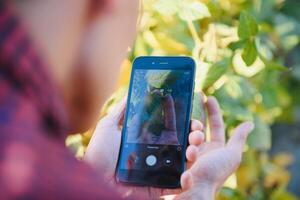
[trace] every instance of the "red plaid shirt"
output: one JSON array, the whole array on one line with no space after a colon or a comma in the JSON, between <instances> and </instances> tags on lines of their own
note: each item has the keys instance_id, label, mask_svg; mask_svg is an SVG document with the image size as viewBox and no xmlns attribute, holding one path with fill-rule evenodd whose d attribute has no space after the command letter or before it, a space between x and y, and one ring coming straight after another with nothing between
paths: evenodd
<instances>
[{"instance_id":1,"label":"red plaid shirt","mask_svg":"<svg viewBox=\"0 0 300 200\"><path fill-rule=\"evenodd\" d=\"M88 166L81 162L77 161L69 151L65 148L64 143L67 127L65 113L61 100L53 83L46 70L45 64L41 61L30 39L24 30L18 19L14 14L13 10L0 0L0 199L101 199L118 199L111 190L105 183L101 183L101 177Z\"/></svg>"}]
</instances>

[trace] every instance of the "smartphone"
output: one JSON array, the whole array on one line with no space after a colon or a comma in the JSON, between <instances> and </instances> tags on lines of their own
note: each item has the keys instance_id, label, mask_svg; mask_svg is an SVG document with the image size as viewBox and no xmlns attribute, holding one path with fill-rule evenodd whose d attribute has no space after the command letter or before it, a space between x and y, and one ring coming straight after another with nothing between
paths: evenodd
<instances>
[{"instance_id":1,"label":"smartphone","mask_svg":"<svg viewBox=\"0 0 300 200\"><path fill-rule=\"evenodd\" d=\"M195 71L195 62L190 57L155 57L149 56L136 58L133 63L126 110L122 132L121 144L116 171L116 180L121 183L133 185L158 187L161 188L176 188L180 187L180 176L184 172L186 163L185 150L186 152L192 106Z\"/></svg>"}]
</instances>

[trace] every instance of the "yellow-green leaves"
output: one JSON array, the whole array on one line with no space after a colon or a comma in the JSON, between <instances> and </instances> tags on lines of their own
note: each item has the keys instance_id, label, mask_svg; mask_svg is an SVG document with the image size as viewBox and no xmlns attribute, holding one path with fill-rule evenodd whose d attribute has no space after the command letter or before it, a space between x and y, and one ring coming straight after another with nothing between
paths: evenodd
<instances>
[{"instance_id":1,"label":"yellow-green leaves","mask_svg":"<svg viewBox=\"0 0 300 200\"><path fill-rule=\"evenodd\" d=\"M253 36L256 36L258 32L258 26L256 21L252 15L245 11L242 11L240 15L240 23L238 27L238 35L240 39L248 39Z\"/></svg>"},{"instance_id":2,"label":"yellow-green leaves","mask_svg":"<svg viewBox=\"0 0 300 200\"><path fill-rule=\"evenodd\" d=\"M154 5L154 9L158 12L163 15L171 15L178 14L179 18L185 21L192 21L199 20L206 17L210 17L211 15L208 8L207 8L206 4L197 1L177 0L158 0Z\"/></svg>"},{"instance_id":3,"label":"yellow-green leaves","mask_svg":"<svg viewBox=\"0 0 300 200\"><path fill-rule=\"evenodd\" d=\"M242 11L240 15L240 23L238 27L238 34L239 38L243 41L246 41L245 44L242 55L242 57L247 66L248 66L252 65L255 61L257 57L257 51L255 41L255 36L257 35L258 31L258 25L256 21L252 15L244 11Z\"/></svg>"}]
</instances>

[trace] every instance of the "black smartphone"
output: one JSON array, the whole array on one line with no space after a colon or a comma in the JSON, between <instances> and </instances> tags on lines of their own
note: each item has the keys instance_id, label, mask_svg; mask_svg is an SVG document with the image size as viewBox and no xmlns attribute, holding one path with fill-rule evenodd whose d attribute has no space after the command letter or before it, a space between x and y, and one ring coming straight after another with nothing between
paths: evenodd
<instances>
[{"instance_id":1,"label":"black smartphone","mask_svg":"<svg viewBox=\"0 0 300 200\"><path fill-rule=\"evenodd\" d=\"M121 183L133 185L158 187L161 188L176 188L180 187L180 177L185 169L186 159L185 154L189 129L192 105L195 71L195 62L190 57L155 57L149 56L136 58L133 63L126 110L122 133L122 138L116 172L116 180Z\"/></svg>"}]
</instances>

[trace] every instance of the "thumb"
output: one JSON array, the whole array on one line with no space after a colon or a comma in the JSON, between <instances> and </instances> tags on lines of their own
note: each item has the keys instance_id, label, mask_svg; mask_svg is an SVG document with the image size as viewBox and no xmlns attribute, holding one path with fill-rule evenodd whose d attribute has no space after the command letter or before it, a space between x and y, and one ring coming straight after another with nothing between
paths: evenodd
<instances>
[{"instance_id":1,"label":"thumb","mask_svg":"<svg viewBox=\"0 0 300 200\"><path fill-rule=\"evenodd\" d=\"M233 152L238 152L242 153L244 145L245 145L246 141L247 138L250 133L254 128L254 126L253 122L245 122L241 124L234 130L234 133L230 139L229 140L227 146L228 147L233 150L235 151Z\"/></svg>"},{"instance_id":2,"label":"thumb","mask_svg":"<svg viewBox=\"0 0 300 200\"><path fill-rule=\"evenodd\" d=\"M103 119L104 120L112 125L117 125L121 124L124 118L124 115L126 107L127 97L124 97L122 100L112 107L108 113Z\"/></svg>"}]
</instances>

